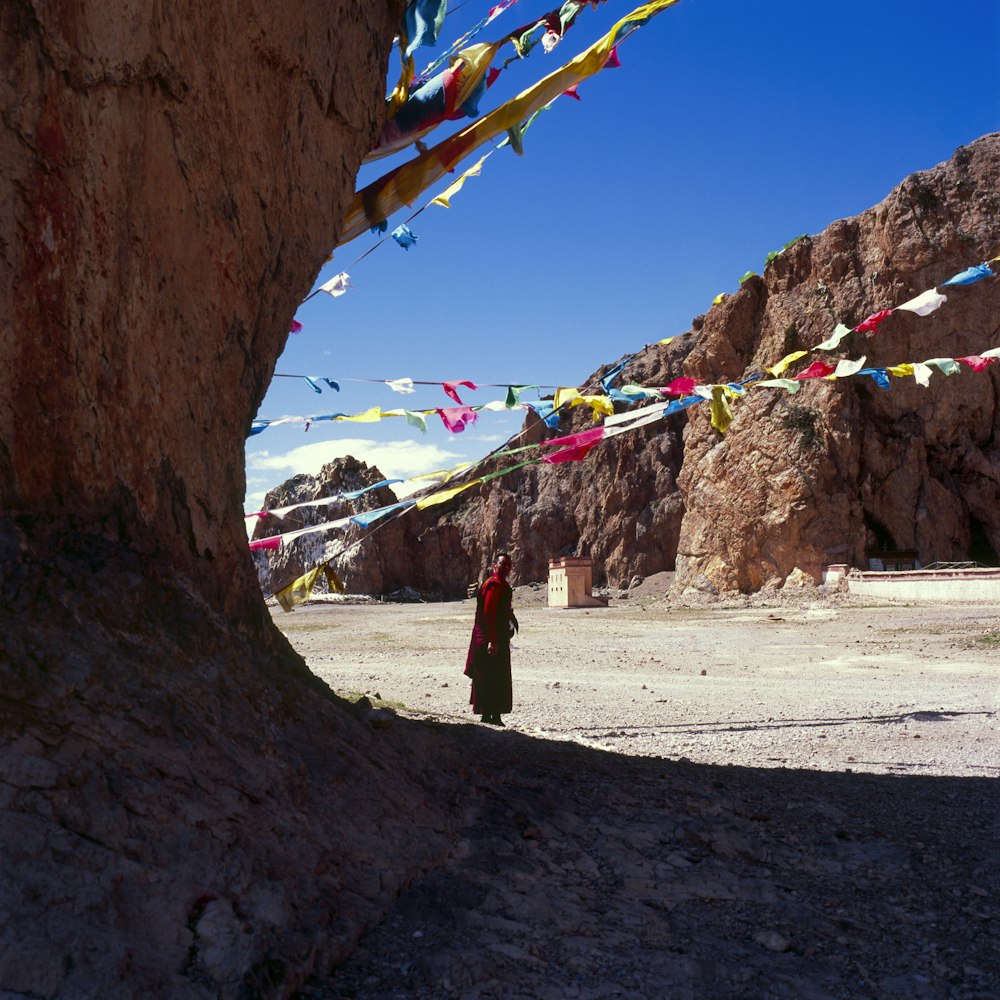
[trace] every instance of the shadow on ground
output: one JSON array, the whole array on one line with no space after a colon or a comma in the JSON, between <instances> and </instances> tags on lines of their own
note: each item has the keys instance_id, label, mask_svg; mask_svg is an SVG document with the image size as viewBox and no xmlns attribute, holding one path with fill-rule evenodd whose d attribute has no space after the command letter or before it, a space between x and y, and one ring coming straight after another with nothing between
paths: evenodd
<instances>
[{"instance_id":1,"label":"shadow on ground","mask_svg":"<svg viewBox=\"0 0 1000 1000\"><path fill-rule=\"evenodd\" d=\"M576 997L973 998L1000 998L1000 953L994 931L1000 887L1000 783L992 779L877 775L703 765L629 756L475 726L437 724L443 758L464 757L467 817L452 859L401 895L385 921L362 939L356 953L328 979L312 983L304 995L314 998L465 997L556 998Z\"/></svg>"}]
</instances>

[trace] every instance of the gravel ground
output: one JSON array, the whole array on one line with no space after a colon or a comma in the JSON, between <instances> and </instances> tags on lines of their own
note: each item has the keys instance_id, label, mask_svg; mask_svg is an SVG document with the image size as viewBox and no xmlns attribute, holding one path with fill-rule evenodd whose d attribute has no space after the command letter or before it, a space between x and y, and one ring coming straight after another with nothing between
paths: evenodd
<instances>
[{"instance_id":1,"label":"gravel ground","mask_svg":"<svg viewBox=\"0 0 1000 1000\"><path fill-rule=\"evenodd\" d=\"M463 835L450 862L413 885L331 979L312 984L308 997L819 997L1000 998L1000 950L994 932L1000 912L1000 748L997 737L1000 611L992 606L878 605L812 591L677 605L648 583L602 609L558 610L544 607L545 588L518 588L514 603L522 628L513 645L515 708L502 732L474 721L462 672L474 602L404 605L317 603L275 619L315 672L346 697L362 697L439 732L443 758L457 749L467 769Z\"/></svg>"}]
</instances>

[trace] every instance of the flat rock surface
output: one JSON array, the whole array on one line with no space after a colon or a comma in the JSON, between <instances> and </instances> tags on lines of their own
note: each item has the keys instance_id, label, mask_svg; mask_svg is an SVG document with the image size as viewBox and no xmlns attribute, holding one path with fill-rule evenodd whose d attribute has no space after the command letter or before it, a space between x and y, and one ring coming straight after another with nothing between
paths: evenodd
<instances>
[{"instance_id":1,"label":"flat rock surface","mask_svg":"<svg viewBox=\"0 0 1000 1000\"><path fill-rule=\"evenodd\" d=\"M313 604L275 617L313 669L339 692L419 721L438 732L444 757L459 751L467 765L464 832L448 862L411 887L332 978L311 985L314 997L1000 997L1000 948L991 927L1000 914L1000 752L997 741L1000 610L988 605L865 606L857 599L806 592L682 607L654 595L612 599L607 609L557 610L544 607L544 589L520 588L514 600L522 628L513 645L515 708L502 732L472 720L463 668L473 603L396 605Z\"/></svg>"}]
</instances>

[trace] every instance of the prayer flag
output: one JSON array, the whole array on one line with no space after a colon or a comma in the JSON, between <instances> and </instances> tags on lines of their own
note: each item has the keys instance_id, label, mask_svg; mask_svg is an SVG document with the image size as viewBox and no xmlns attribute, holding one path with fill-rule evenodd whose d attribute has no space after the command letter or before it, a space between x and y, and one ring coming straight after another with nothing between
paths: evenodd
<instances>
[{"instance_id":1,"label":"prayer flag","mask_svg":"<svg viewBox=\"0 0 1000 1000\"><path fill-rule=\"evenodd\" d=\"M417 500L415 505L418 510L422 510L434 505L446 502L465 490L482 482L479 478L452 488Z\"/></svg>"},{"instance_id":2,"label":"prayer flag","mask_svg":"<svg viewBox=\"0 0 1000 1000\"><path fill-rule=\"evenodd\" d=\"M353 287L346 271L336 275L321 286L319 290L326 292L333 297L338 297L346 293L347 289Z\"/></svg>"},{"instance_id":3,"label":"prayer flag","mask_svg":"<svg viewBox=\"0 0 1000 1000\"><path fill-rule=\"evenodd\" d=\"M405 250L416 244L418 239L412 232L406 224L400 224L391 234L393 240Z\"/></svg>"},{"instance_id":4,"label":"prayer flag","mask_svg":"<svg viewBox=\"0 0 1000 1000\"><path fill-rule=\"evenodd\" d=\"M791 394L798 392L801 387L802 383L793 379L787 378L778 378L774 379L759 381L757 385L763 387L772 387L781 388Z\"/></svg>"},{"instance_id":5,"label":"prayer flag","mask_svg":"<svg viewBox=\"0 0 1000 1000\"><path fill-rule=\"evenodd\" d=\"M891 389L890 381L887 374L887 370L883 368L873 368L871 369L864 369L858 374L870 376L880 388L887 390Z\"/></svg>"},{"instance_id":6,"label":"prayer flag","mask_svg":"<svg viewBox=\"0 0 1000 1000\"><path fill-rule=\"evenodd\" d=\"M933 289L929 289L916 297L897 307L899 310L909 311L921 316L926 316L937 310L943 304L947 301L947 297Z\"/></svg>"},{"instance_id":7,"label":"prayer flag","mask_svg":"<svg viewBox=\"0 0 1000 1000\"><path fill-rule=\"evenodd\" d=\"M878 329L882 322L892 314L893 309L886 309L875 313L865 319L860 324L853 328L855 332L866 332L877 333Z\"/></svg>"},{"instance_id":8,"label":"prayer flag","mask_svg":"<svg viewBox=\"0 0 1000 1000\"><path fill-rule=\"evenodd\" d=\"M817 361L812 364L805 369L794 376L794 380L805 380L825 377L835 371L835 367L825 362Z\"/></svg>"},{"instance_id":9,"label":"prayer flag","mask_svg":"<svg viewBox=\"0 0 1000 1000\"><path fill-rule=\"evenodd\" d=\"M474 391L478 389L477 385L470 381L463 380L459 381L451 381L443 382L442 385L445 393L459 405L463 405L461 400L458 395L457 390L458 386L466 387Z\"/></svg>"},{"instance_id":10,"label":"prayer flag","mask_svg":"<svg viewBox=\"0 0 1000 1000\"><path fill-rule=\"evenodd\" d=\"M827 340L813 348L815 350L834 350L848 334L852 332L845 324L838 323L832 336ZM780 372L775 372L775 374L780 374Z\"/></svg>"},{"instance_id":11,"label":"prayer flag","mask_svg":"<svg viewBox=\"0 0 1000 1000\"><path fill-rule=\"evenodd\" d=\"M414 500L405 500L398 503L371 511L357 513L349 518L350 521L362 527L369 527L371 524L392 512L397 511L413 506Z\"/></svg>"},{"instance_id":12,"label":"prayer flag","mask_svg":"<svg viewBox=\"0 0 1000 1000\"><path fill-rule=\"evenodd\" d=\"M766 371L775 376L779 376L793 363L806 355L808 351L800 350L787 355L776 364Z\"/></svg>"},{"instance_id":13,"label":"prayer flag","mask_svg":"<svg viewBox=\"0 0 1000 1000\"><path fill-rule=\"evenodd\" d=\"M385 384L392 390L401 394L411 394L415 392L413 378L404 377L399 379L391 380L387 380Z\"/></svg>"},{"instance_id":14,"label":"prayer flag","mask_svg":"<svg viewBox=\"0 0 1000 1000\"><path fill-rule=\"evenodd\" d=\"M465 406L435 409L446 427L451 433L459 433L477 420L477 415L472 408Z\"/></svg>"},{"instance_id":15,"label":"prayer flag","mask_svg":"<svg viewBox=\"0 0 1000 1000\"><path fill-rule=\"evenodd\" d=\"M970 284L994 275L994 273L986 262L981 264L972 266L957 274L943 283L943 286L965 284Z\"/></svg>"},{"instance_id":16,"label":"prayer flag","mask_svg":"<svg viewBox=\"0 0 1000 1000\"><path fill-rule=\"evenodd\" d=\"M249 544L249 549L254 550L277 550L281 546L281 535L250 541Z\"/></svg>"}]
</instances>

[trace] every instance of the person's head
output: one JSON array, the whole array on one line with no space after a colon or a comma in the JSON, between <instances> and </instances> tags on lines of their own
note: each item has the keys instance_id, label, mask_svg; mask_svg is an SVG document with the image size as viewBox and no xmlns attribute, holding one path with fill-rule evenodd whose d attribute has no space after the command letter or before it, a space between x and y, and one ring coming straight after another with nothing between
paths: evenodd
<instances>
[{"instance_id":1,"label":"person's head","mask_svg":"<svg viewBox=\"0 0 1000 1000\"><path fill-rule=\"evenodd\" d=\"M510 555L506 552L499 552L494 556L493 567L493 571L505 582L511 572L512 562Z\"/></svg>"}]
</instances>

